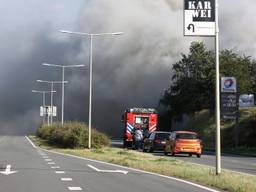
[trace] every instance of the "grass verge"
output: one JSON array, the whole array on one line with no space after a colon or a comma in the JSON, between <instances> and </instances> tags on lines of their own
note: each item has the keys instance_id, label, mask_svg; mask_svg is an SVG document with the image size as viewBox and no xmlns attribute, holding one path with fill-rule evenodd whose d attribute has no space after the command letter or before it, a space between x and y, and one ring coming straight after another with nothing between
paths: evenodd
<instances>
[{"instance_id":1,"label":"grass verge","mask_svg":"<svg viewBox=\"0 0 256 192\"><path fill-rule=\"evenodd\" d=\"M44 141L34 136L29 136L33 141L42 148L59 152L78 156L102 161L116 164L129 167L135 168L147 171L162 174L167 176L171 176L188 180L208 186L220 189L224 191L237 192L249 192L256 191L256 177L249 175L241 173L237 173L225 170L218 176L215 175L215 169L207 166L196 165L191 163L186 162L170 157L157 157L150 154L134 151L115 148L107 147L99 149L63 149L51 146Z\"/></svg>"}]
</instances>

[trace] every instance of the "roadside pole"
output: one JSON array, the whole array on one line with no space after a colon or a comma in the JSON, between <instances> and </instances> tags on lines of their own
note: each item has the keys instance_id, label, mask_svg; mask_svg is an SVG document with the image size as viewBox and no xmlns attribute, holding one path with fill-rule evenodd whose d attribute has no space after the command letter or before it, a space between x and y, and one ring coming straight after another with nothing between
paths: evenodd
<instances>
[{"instance_id":1,"label":"roadside pole","mask_svg":"<svg viewBox=\"0 0 256 192\"><path fill-rule=\"evenodd\" d=\"M216 175L220 174L221 172L221 145L220 126L220 86L219 67L219 34L218 15L218 0L215 0L215 41L215 46L216 52L215 50L216 58Z\"/></svg>"},{"instance_id":2,"label":"roadside pole","mask_svg":"<svg viewBox=\"0 0 256 192\"><path fill-rule=\"evenodd\" d=\"M45 115L44 111L45 107L45 92L43 92L43 125L45 122Z\"/></svg>"},{"instance_id":3,"label":"roadside pole","mask_svg":"<svg viewBox=\"0 0 256 192\"><path fill-rule=\"evenodd\" d=\"M215 83L216 83L215 92L216 101L215 102L216 107L215 111L216 121L216 139L215 143L216 153L216 175L221 174L221 151L220 120L220 86L219 63L219 34L218 11L218 0L202 0L198 1L190 0L184 0L184 36L215 37L215 51L216 55L215 62L215 69L216 75L215 73L216 78Z\"/></svg>"}]
</instances>

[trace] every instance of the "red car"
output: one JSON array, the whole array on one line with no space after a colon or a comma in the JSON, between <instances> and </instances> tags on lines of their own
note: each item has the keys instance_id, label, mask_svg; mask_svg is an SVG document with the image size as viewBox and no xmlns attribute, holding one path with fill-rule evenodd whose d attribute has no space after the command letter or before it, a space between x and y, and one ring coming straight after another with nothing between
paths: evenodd
<instances>
[{"instance_id":1,"label":"red car","mask_svg":"<svg viewBox=\"0 0 256 192\"><path fill-rule=\"evenodd\" d=\"M166 156L169 152L173 156L176 154L189 154L189 156L193 156L191 155L194 154L199 158L201 157L202 149L201 141L199 138L197 133L188 131L173 131L170 137L170 138L167 139L166 144L164 149L164 153Z\"/></svg>"}]
</instances>

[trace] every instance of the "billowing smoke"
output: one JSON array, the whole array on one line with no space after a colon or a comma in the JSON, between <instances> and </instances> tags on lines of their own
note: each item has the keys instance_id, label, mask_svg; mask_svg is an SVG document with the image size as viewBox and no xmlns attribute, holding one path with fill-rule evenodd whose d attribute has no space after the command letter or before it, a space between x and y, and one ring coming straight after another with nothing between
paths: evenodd
<instances>
[{"instance_id":1,"label":"billowing smoke","mask_svg":"<svg viewBox=\"0 0 256 192\"><path fill-rule=\"evenodd\" d=\"M94 118L93 123L96 127L103 128L108 132L112 132L116 135L120 134L122 130L120 122L121 115L125 108L132 107L156 107L160 97L164 90L169 85L171 76L171 64L175 62L179 57L184 48L189 46L189 41L184 39L182 35L182 27L178 27L183 14L179 11L175 2L175 10L170 9L171 1L162 1L146 0L136 1L124 0L120 1L112 0L101 0L99 1L88 1L84 7L80 17L80 31L90 32L94 33L123 31L125 33L120 36L107 36L95 37L93 40L93 65L94 69L93 90L93 106ZM89 47L88 40L85 40L78 58L88 58Z\"/></svg>"},{"instance_id":2,"label":"billowing smoke","mask_svg":"<svg viewBox=\"0 0 256 192\"><path fill-rule=\"evenodd\" d=\"M39 106L42 102L41 97L31 93L31 89L49 89L49 85L39 85L35 83L36 79L61 80L60 70L40 66L42 62L61 64L85 64L86 68L66 70L66 78L69 82L66 87L65 104L65 119L87 121L88 117L89 63L89 39L85 37L72 36L58 33L57 29L62 29L94 33L123 31L124 35L118 36L108 36L94 37L93 43L93 126L114 136L120 135L122 130L120 118L124 109L130 107L156 107L159 99L165 88L169 86L171 78L171 65L180 59L180 54L187 52L191 41L199 40L192 37L183 37L183 1L171 0L112 0L60 1L40 0L36 1L30 0L26 1L26 5L21 4L19 0L13 0L12 2L0 1L0 7L5 8L0 15L0 20L2 25L0 33L0 54L1 58L0 73L0 88L1 92L0 101L1 106L0 115L0 133L24 133L34 130L41 120L39 116ZM256 45L253 40L256 34L256 29L252 22L255 15L254 10L256 3L252 0L237 1L230 6L230 0L220 1L220 32L221 48L233 48L250 55L255 56ZM61 88L56 85L57 93L54 100L58 108L58 119L60 119ZM213 47L213 38L204 38L209 47Z\"/></svg>"}]
</instances>

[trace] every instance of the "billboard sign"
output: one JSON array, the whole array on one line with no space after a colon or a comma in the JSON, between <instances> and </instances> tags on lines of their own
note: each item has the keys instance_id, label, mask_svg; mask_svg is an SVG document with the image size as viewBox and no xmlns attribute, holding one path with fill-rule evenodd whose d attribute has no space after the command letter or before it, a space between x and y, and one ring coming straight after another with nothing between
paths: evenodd
<instances>
[{"instance_id":1,"label":"billboard sign","mask_svg":"<svg viewBox=\"0 0 256 192\"><path fill-rule=\"evenodd\" d=\"M237 93L222 93L221 96L221 113L224 119L234 119L238 118L238 97Z\"/></svg>"},{"instance_id":2,"label":"billboard sign","mask_svg":"<svg viewBox=\"0 0 256 192\"><path fill-rule=\"evenodd\" d=\"M215 36L215 0L184 0L184 35L187 36Z\"/></svg>"},{"instance_id":3,"label":"billboard sign","mask_svg":"<svg viewBox=\"0 0 256 192\"><path fill-rule=\"evenodd\" d=\"M253 107L255 106L254 99L254 94L243 94L239 96L239 107Z\"/></svg>"},{"instance_id":4,"label":"billboard sign","mask_svg":"<svg viewBox=\"0 0 256 192\"><path fill-rule=\"evenodd\" d=\"M221 80L221 92L224 93L224 92L229 93L236 93L237 91L237 85L236 78L234 77L222 77Z\"/></svg>"},{"instance_id":5,"label":"billboard sign","mask_svg":"<svg viewBox=\"0 0 256 192\"><path fill-rule=\"evenodd\" d=\"M51 116L52 115L54 117L58 116L57 115L57 107L55 106L54 105L52 109L51 106L40 106L40 116Z\"/></svg>"}]
</instances>

